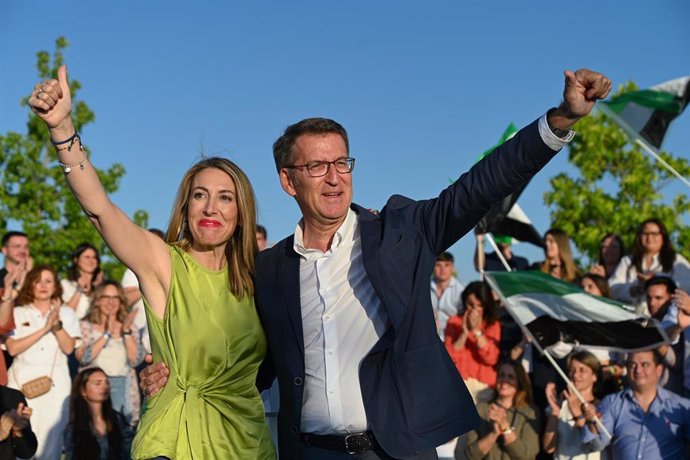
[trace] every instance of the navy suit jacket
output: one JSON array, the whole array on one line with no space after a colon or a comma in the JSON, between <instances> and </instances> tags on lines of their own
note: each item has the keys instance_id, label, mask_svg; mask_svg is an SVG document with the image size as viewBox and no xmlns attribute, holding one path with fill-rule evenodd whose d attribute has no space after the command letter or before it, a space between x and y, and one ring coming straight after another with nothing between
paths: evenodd
<instances>
[{"instance_id":1,"label":"navy suit jacket","mask_svg":"<svg viewBox=\"0 0 690 460\"><path fill-rule=\"evenodd\" d=\"M556 153L542 141L536 120L476 165L434 199L416 201L400 196L392 196L378 215L354 204L351 208L358 214L364 267L389 319L387 331L359 365L359 379L368 422L379 444L392 457L403 458L426 452L475 427L479 419L470 395L438 336L428 291L430 278L437 256L471 230L493 205L529 180ZM282 460L297 458L305 372L303 334L301 316L299 270L300 259L293 249L294 236L290 236L257 256L255 300L269 344L269 352L259 373L258 386L266 389L276 375L280 386L279 449Z\"/></svg>"}]
</instances>

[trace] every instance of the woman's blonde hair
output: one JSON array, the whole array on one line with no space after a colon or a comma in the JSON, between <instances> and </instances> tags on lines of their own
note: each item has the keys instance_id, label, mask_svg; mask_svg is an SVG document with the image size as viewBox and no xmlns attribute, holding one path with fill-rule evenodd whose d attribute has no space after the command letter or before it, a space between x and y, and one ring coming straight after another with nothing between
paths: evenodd
<instances>
[{"instance_id":1,"label":"woman's blonde hair","mask_svg":"<svg viewBox=\"0 0 690 460\"><path fill-rule=\"evenodd\" d=\"M104 291L107 286L113 286L117 289L119 300L120 300L116 317L119 322L124 322L125 319L128 313L125 294L121 284L113 280L105 280L94 289L91 299L90 306L85 319L93 324L100 324L101 320L101 313L99 305L100 299Z\"/></svg>"},{"instance_id":2,"label":"woman's blonde hair","mask_svg":"<svg viewBox=\"0 0 690 460\"><path fill-rule=\"evenodd\" d=\"M185 174L181 182L172 210L169 224L166 235L166 241L180 246L183 250L188 251L192 244L192 236L187 225L187 212L193 179L201 171L208 168L214 168L226 173L233 180L236 190L236 199L238 210L238 219L236 228L226 246L225 251L228 267L229 288L233 295L239 299L254 296L253 277L255 266L254 258L258 250L256 239L256 202L252 186L244 172L233 162L224 158L216 157L208 157L194 164Z\"/></svg>"},{"instance_id":3,"label":"woman's blonde hair","mask_svg":"<svg viewBox=\"0 0 690 460\"><path fill-rule=\"evenodd\" d=\"M544 234L544 240L546 240L546 236L551 235L554 239L559 249L559 256L561 263L561 268L562 280L570 282L575 282L578 277L578 272L573 257L568 234L564 231L558 228L551 228ZM541 271L547 274L551 274L551 270L548 258L541 265Z\"/></svg>"}]
</instances>

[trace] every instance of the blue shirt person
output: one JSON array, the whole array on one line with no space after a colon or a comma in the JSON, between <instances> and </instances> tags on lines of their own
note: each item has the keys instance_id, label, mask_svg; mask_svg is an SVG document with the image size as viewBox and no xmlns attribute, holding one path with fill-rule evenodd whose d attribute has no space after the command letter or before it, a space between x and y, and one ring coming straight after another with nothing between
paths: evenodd
<instances>
[{"instance_id":1,"label":"blue shirt person","mask_svg":"<svg viewBox=\"0 0 690 460\"><path fill-rule=\"evenodd\" d=\"M630 354L626 363L630 386L623 391L608 395L602 400L599 409L604 426L612 435L611 439L593 423L596 410L591 404L586 405L584 410L588 428L581 431L581 439L595 450L602 450L610 444L613 460L658 459L683 459L686 442L690 441L690 401L659 386L659 381L663 372L660 355L655 350Z\"/></svg>"}]
</instances>

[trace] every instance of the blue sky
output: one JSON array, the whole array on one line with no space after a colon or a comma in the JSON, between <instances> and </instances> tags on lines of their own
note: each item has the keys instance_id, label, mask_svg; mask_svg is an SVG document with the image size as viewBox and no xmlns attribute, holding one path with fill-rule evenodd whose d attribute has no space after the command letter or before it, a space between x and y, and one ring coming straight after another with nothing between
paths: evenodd
<instances>
[{"instance_id":1,"label":"blue sky","mask_svg":"<svg viewBox=\"0 0 690 460\"><path fill-rule=\"evenodd\" d=\"M113 199L130 215L138 208L150 212L150 224L165 229L174 195L183 172L204 153L227 155L243 168L255 186L260 208L260 222L269 229L269 239L275 242L293 231L300 214L295 202L280 189L271 154L271 144L287 125L308 116L325 116L338 120L349 130L352 156L358 159L354 175L355 201L369 208L381 208L393 192L420 199L432 197L473 164L478 154L494 144L510 121L523 127L562 99L563 70L587 67L605 72L617 85L631 79L643 88L690 73L690 4L687 0L546 2L473 1L421 2L326 1L184 2L175 1L61 2L6 0L0 5L0 132L25 130L26 110L18 104L36 82L35 51L53 49L55 37L64 36L71 42L65 54L70 74L84 85L78 96L94 110L97 120L81 134L93 153L92 161L102 168L119 161L128 171ZM533 180L519 202L541 233L549 227L549 212L542 199L550 178L562 171L571 171L564 151ZM686 111L672 126L663 148L679 156L690 156L690 115ZM452 248L463 282L477 277L470 263L475 242L470 234ZM514 250L534 260L541 258L540 251L520 243ZM673 183L664 190L670 195L689 192L685 187Z\"/></svg>"}]
</instances>

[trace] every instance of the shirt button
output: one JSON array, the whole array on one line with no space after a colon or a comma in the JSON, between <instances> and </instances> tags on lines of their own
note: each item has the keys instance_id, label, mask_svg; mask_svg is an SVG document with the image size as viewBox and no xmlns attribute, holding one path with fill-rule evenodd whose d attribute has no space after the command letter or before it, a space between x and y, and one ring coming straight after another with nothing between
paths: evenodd
<instances>
[{"instance_id":1,"label":"shirt button","mask_svg":"<svg viewBox=\"0 0 690 460\"><path fill-rule=\"evenodd\" d=\"M327 315L323 318L327 321L330 320L330 316L328 315Z\"/></svg>"},{"instance_id":2,"label":"shirt button","mask_svg":"<svg viewBox=\"0 0 690 460\"><path fill-rule=\"evenodd\" d=\"M293 382L294 382L295 385L299 386L303 384L303 379L299 377L295 377Z\"/></svg>"}]
</instances>

